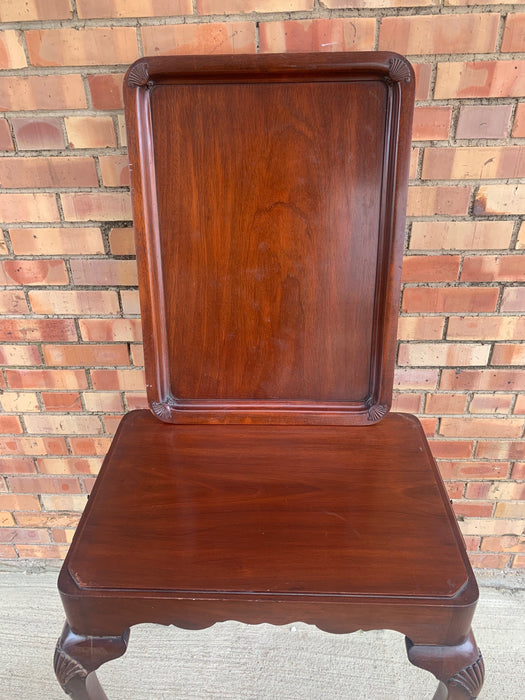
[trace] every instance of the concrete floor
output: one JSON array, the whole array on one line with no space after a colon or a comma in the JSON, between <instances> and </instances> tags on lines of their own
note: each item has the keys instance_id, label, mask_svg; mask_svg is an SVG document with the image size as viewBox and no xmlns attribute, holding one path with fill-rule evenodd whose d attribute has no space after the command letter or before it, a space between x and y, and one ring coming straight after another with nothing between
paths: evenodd
<instances>
[{"instance_id":1,"label":"concrete floor","mask_svg":"<svg viewBox=\"0 0 525 700\"><path fill-rule=\"evenodd\" d=\"M382 631L340 636L327 634L305 624L247 626L228 621L199 632L145 625L133 627L129 648L125 656L104 666L98 674L110 700L199 700L203 699L240 700L392 700L430 700L437 685L431 675L410 665L406 659L403 637L396 632ZM56 683L52 669L54 645L63 623L63 615L56 587L57 571L30 567L25 571L4 566L0 574L0 700L61 700L66 697ZM485 575L481 582L481 599L476 613L474 630L485 659L487 678L481 698L485 700L522 700L525 696L525 592L522 580L516 577L492 578Z\"/></svg>"}]
</instances>

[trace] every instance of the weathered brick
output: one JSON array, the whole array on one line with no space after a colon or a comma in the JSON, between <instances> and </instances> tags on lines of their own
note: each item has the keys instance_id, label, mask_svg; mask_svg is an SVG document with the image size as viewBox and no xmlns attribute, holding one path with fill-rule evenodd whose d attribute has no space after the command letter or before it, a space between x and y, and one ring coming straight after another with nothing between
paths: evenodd
<instances>
[{"instance_id":1,"label":"weathered brick","mask_svg":"<svg viewBox=\"0 0 525 700\"><path fill-rule=\"evenodd\" d=\"M415 287L405 289L403 293L402 311L412 313L418 312L437 313L454 313L469 312L474 313L495 311L499 293L498 288L482 287Z\"/></svg>"},{"instance_id":2,"label":"weathered brick","mask_svg":"<svg viewBox=\"0 0 525 700\"><path fill-rule=\"evenodd\" d=\"M512 14L507 14L501 48L501 52L525 52L525 13L520 13Z\"/></svg>"},{"instance_id":3,"label":"weathered brick","mask_svg":"<svg viewBox=\"0 0 525 700\"><path fill-rule=\"evenodd\" d=\"M67 28L28 30L25 34L30 61L34 66L69 66L130 64L138 57L138 48L135 27L91 27Z\"/></svg>"},{"instance_id":4,"label":"weathered brick","mask_svg":"<svg viewBox=\"0 0 525 700\"><path fill-rule=\"evenodd\" d=\"M83 395L84 403L87 411L105 413L114 412L121 413L123 410L122 396L120 392L110 392L95 391L91 392L84 392Z\"/></svg>"},{"instance_id":5,"label":"weathered brick","mask_svg":"<svg viewBox=\"0 0 525 700\"><path fill-rule=\"evenodd\" d=\"M314 0L197 0L197 10L199 14L235 14L257 12L257 13L274 12L287 12L305 10L312 10L314 5Z\"/></svg>"},{"instance_id":6,"label":"weathered brick","mask_svg":"<svg viewBox=\"0 0 525 700\"><path fill-rule=\"evenodd\" d=\"M101 110L111 110L123 108L122 86L123 82L124 74L120 73L100 74L88 75L88 83L91 101L94 109Z\"/></svg>"},{"instance_id":7,"label":"weathered brick","mask_svg":"<svg viewBox=\"0 0 525 700\"><path fill-rule=\"evenodd\" d=\"M525 222L522 222L519 230L518 235L516 242L516 249L520 250L525 249Z\"/></svg>"},{"instance_id":8,"label":"weathered brick","mask_svg":"<svg viewBox=\"0 0 525 700\"><path fill-rule=\"evenodd\" d=\"M79 392L42 392L41 397L46 411L68 412L75 411L81 411L82 407Z\"/></svg>"},{"instance_id":9,"label":"weathered brick","mask_svg":"<svg viewBox=\"0 0 525 700\"><path fill-rule=\"evenodd\" d=\"M525 317L521 316L509 317L498 316L490 317L474 317L454 316L450 317L447 332L447 339L456 340L504 340L508 339L525 340Z\"/></svg>"},{"instance_id":10,"label":"weathered brick","mask_svg":"<svg viewBox=\"0 0 525 700\"><path fill-rule=\"evenodd\" d=\"M103 314L114 315L119 314L119 307L117 295L115 291L97 290L35 290L28 293L33 312L38 314L78 315L90 316Z\"/></svg>"},{"instance_id":11,"label":"weathered brick","mask_svg":"<svg viewBox=\"0 0 525 700\"><path fill-rule=\"evenodd\" d=\"M379 50L392 50L407 54L488 53L494 51L496 44L499 20L499 14L481 14L422 15L383 18L380 25Z\"/></svg>"},{"instance_id":12,"label":"weathered brick","mask_svg":"<svg viewBox=\"0 0 525 700\"><path fill-rule=\"evenodd\" d=\"M24 543L49 543L50 541L49 535L47 531L42 529L10 528L0 528L0 542L10 542L15 544Z\"/></svg>"},{"instance_id":13,"label":"weathered brick","mask_svg":"<svg viewBox=\"0 0 525 700\"><path fill-rule=\"evenodd\" d=\"M484 459L508 459L513 460L525 459L525 442L522 440L516 442L508 441L479 441L476 448L476 457Z\"/></svg>"},{"instance_id":14,"label":"weathered brick","mask_svg":"<svg viewBox=\"0 0 525 700\"><path fill-rule=\"evenodd\" d=\"M442 338L444 323L444 319L436 316L416 317L412 317L400 316L398 323L398 338L401 340L438 340Z\"/></svg>"},{"instance_id":15,"label":"weathered brick","mask_svg":"<svg viewBox=\"0 0 525 700\"><path fill-rule=\"evenodd\" d=\"M506 502L496 503L495 512L494 514L496 518L525 518L525 502L518 503Z\"/></svg>"},{"instance_id":16,"label":"weathered brick","mask_svg":"<svg viewBox=\"0 0 525 700\"><path fill-rule=\"evenodd\" d=\"M0 341L11 341L15 342L20 341L41 341L46 342L69 341L77 340L77 334L74 321L69 319L0 319Z\"/></svg>"},{"instance_id":17,"label":"weathered brick","mask_svg":"<svg viewBox=\"0 0 525 700\"><path fill-rule=\"evenodd\" d=\"M479 552L475 552L468 555L472 566L475 568L500 569L506 569L509 565L510 559L508 554L486 554Z\"/></svg>"},{"instance_id":18,"label":"weathered brick","mask_svg":"<svg viewBox=\"0 0 525 700\"><path fill-rule=\"evenodd\" d=\"M469 461L439 461L439 468L444 479L491 479L503 479L507 478L509 470L509 462Z\"/></svg>"},{"instance_id":19,"label":"weathered brick","mask_svg":"<svg viewBox=\"0 0 525 700\"><path fill-rule=\"evenodd\" d=\"M84 370L70 370L30 369L19 370L9 369L5 373L10 389L86 389L87 385L86 376Z\"/></svg>"},{"instance_id":20,"label":"weathered brick","mask_svg":"<svg viewBox=\"0 0 525 700\"><path fill-rule=\"evenodd\" d=\"M40 354L37 347L33 345L23 346L25 345L12 345L4 344L0 346L0 364L11 366L28 366L41 365Z\"/></svg>"},{"instance_id":21,"label":"weathered brick","mask_svg":"<svg viewBox=\"0 0 525 700\"><path fill-rule=\"evenodd\" d=\"M525 95L525 61L496 60L480 62L448 62L438 63L436 83L434 93L434 99L490 97L513 97Z\"/></svg>"},{"instance_id":22,"label":"weathered brick","mask_svg":"<svg viewBox=\"0 0 525 700\"><path fill-rule=\"evenodd\" d=\"M56 117L32 117L30 118L13 118L12 122L18 150L42 150L61 149L65 147L65 141L63 132L62 121Z\"/></svg>"},{"instance_id":23,"label":"weathered brick","mask_svg":"<svg viewBox=\"0 0 525 700\"><path fill-rule=\"evenodd\" d=\"M525 345L515 343L517 344L497 344L495 347L491 362L492 365L525 365Z\"/></svg>"},{"instance_id":24,"label":"weathered brick","mask_svg":"<svg viewBox=\"0 0 525 700\"><path fill-rule=\"evenodd\" d=\"M182 24L143 27L141 31L145 55L167 54L218 53L252 53L256 52L255 29L255 24L251 22L230 22L226 23Z\"/></svg>"},{"instance_id":25,"label":"weathered brick","mask_svg":"<svg viewBox=\"0 0 525 700\"><path fill-rule=\"evenodd\" d=\"M130 176L127 156L123 155L111 155L109 156L100 156L99 160L103 184L107 187L114 187L129 186L130 182Z\"/></svg>"},{"instance_id":26,"label":"weathered brick","mask_svg":"<svg viewBox=\"0 0 525 700\"><path fill-rule=\"evenodd\" d=\"M94 149L113 147L117 146L113 119L109 116L101 116L97 117L87 116L71 116L64 119L69 146L72 148L81 149L89 148Z\"/></svg>"},{"instance_id":27,"label":"weathered brick","mask_svg":"<svg viewBox=\"0 0 525 700\"><path fill-rule=\"evenodd\" d=\"M125 286L137 286L137 273L136 262L133 260L119 260L75 259L70 262L73 279L74 283L78 285L101 285L105 287L114 285Z\"/></svg>"},{"instance_id":28,"label":"weathered brick","mask_svg":"<svg viewBox=\"0 0 525 700\"><path fill-rule=\"evenodd\" d=\"M13 516L10 512L4 511L0 511L0 527L2 528L7 527L11 527L15 526L15 522ZM0 558L2 553L2 551L0 548Z\"/></svg>"},{"instance_id":29,"label":"weathered brick","mask_svg":"<svg viewBox=\"0 0 525 700\"><path fill-rule=\"evenodd\" d=\"M458 185L452 186L431 186L427 185L423 186L410 186L408 191L407 216L432 216L436 215L453 216L463 216L467 214L472 191L471 187Z\"/></svg>"},{"instance_id":30,"label":"weathered brick","mask_svg":"<svg viewBox=\"0 0 525 700\"><path fill-rule=\"evenodd\" d=\"M43 544L39 545L18 544L17 548L20 558L35 559L39 559L39 558L48 560L53 559L61 560L66 556L69 546L52 544L47 545Z\"/></svg>"},{"instance_id":31,"label":"weathered brick","mask_svg":"<svg viewBox=\"0 0 525 700\"><path fill-rule=\"evenodd\" d=\"M514 398L514 394L486 394L476 393L473 396L469 406L470 413L485 414L501 413L508 414Z\"/></svg>"},{"instance_id":32,"label":"weathered brick","mask_svg":"<svg viewBox=\"0 0 525 700\"><path fill-rule=\"evenodd\" d=\"M505 138L508 132L509 125L512 109L512 105L508 104L494 104L492 105L464 105L460 109L456 132L456 139L475 139L479 138L494 139L501 139Z\"/></svg>"},{"instance_id":33,"label":"weathered brick","mask_svg":"<svg viewBox=\"0 0 525 700\"><path fill-rule=\"evenodd\" d=\"M5 22L21 22L28 21L49 20L70 19L72 15L72 9L70 0L25 0L23 3L18 0L2 0L0 7L0 21Z\"/></svg>"},{"instance_id":34,"label":"weathered brick","mask_svg":"<svg viewBox=\"0 0 525 700\"><path fill-rule=\"evenodd\" d=\"M80 493L80 485L78 479L73 477L65 477L29 476L22 476L20 477L9 477L8 481L12 493L32 493L36 494L45 493Z\"/></svg>"},{"instance_id":35,"label":"weathered brick","mask_svg":"<svg viewBox=\"0 0 525 700\"><path fill-rule=\"evenodd\" d=\"M508 255L504 256L479 256L465 257L463 264L461 275L461 281L525 281L525 255Z\"/></svg>"},{"instance_id":36,"label":"weathered brick","mask_svg":"<svg viewBox=\"0 0 525 700\"><path fill-rule=\"evenodd\" d=\"M60 437L40 437L30 436L32 437L8 438L0 438L0 454L5 455L9 455L15 453L29 455L38 455L47 454L64 455L68 453L67 445L64 438ZM28 473L27 469L19 469L20 473ZM28 471L34 471L34 468Z\"/></svg>"},{"instance_id":37,"label":"weathered brick","mask_svg":"<svg viewBox=\"0 0 525 700\"><path fill-rule=\"evenodd\" d=\"M130 196L128 192L94 192L92 193L80 192L78 193L64 193L60 195L65 219L68 221L88 221L93 220L100 221L123 220L131 220L132 217Z\"/></svg>"},{"instance_id":38,"label":"weathered brick","mask_svg":"<svg viewBox=\"0 0 525 700\"><path fill-rule=\"evenodd\" d=\"M0 291L0 314L4 314L8 315L29 314L29 309L23 291L19 290L10 290L8 291Z\"/></svg>"},{"instance_id":39,"label":"weathered brick","mask_svg":"<svg viewBox=\"0 0 525 700\"><path fill-rule=\"evenodd\" d=\"M463 369L457 371L445 369L442 372L440 384L440 389L445 390L459 391L463 390L470 391L514 391L525 390L525 373L518 370L486 369L467 370Z\"/></svg>"},{"instance_id":40,"label":"weathered brick","mask_svg":"<svg viewBox=\"0 0 525 700\"><path fill-rule=\"evenodd\" d=\"M140 341L142 338L142 331L140 319L79 319L79 325L82 339L86 341L97 342L120 341L130 342L131 341Z\"/></svg>"},{"instance_id":41,"label":"weathered brick","mask_svg":"<svg viewBox=\"0 0 525 700\"><path fill-rule=\"evenodd\" d=\"M48 193L3 193L0 199L0 222L12 223L25 222L56 222L60 220L60 217L56 201L55 195Z\"/></svg>"},{"instance_id":42,"label":"weathered brick","mask_svg":"<svg viewBox=\"0 0 525 700\"><path fill-rule=\"evenodd\" d=\"M58 512L63 511L82 511L86 504L88 498L84 495L67 494L63 495L46 494L42 496L42 503L45 509L45 510Z\"/></svg>"},{"instance_id":43,"label":"weathered brick","mask_svg":"<svg viewBox=\"0 0 525 700\"><path fill-rule=\"evenodd\" d=\"M406 256L403 261L402 278L402 282L437 282L456 281L458 277L460 263L461 259L459 255L443 255L423 256Z\"/></svg>"},{"instance_id":44,"label":"weathered brick","mask_svg":"<svg viewBox=\"0 0 525 700\"><path fill-rule=\"evenodd\" d=\"M398 365L403 366L474 366L478 365L485 366L488 361L491 345L475 343L400 343L398 358Z\"/></svg>"},{"instance_id":45,"label":"weathered brick","mask_svg":"<svg viewBox=\"0 0 525 700\"><path fill-rule=\"evenodd\" d=\"M133 228L129 227L125 228L114 228L109 231L109 241L111 253L114 255L135 255L135 241Z\"/></svg>"},{"instance_id":46,"label":"weathered brick","mask_svg":"<svg viewBox=\"0 0 525 700\"><path fill-rule=\"evenodd\" d=\"M15 255L88 255L104 253L104 247L100 228L30 228L10 229L9 234Z\"/></svg>"},{"instance_id":47,"label":"weathered brick","mask_svg":"<svg viewBox=\"0 0 525 700\"><path fill-rule=\"evenodd\" d=\"M69 277L63 260L51 259L40 259L36 260L9 260L0 264L0 285L24 285L28 286L37 285L65 285L69 284Z\"/></svg>"},{"instance_id":48,"label":"weathered brick","mask_svg":"<svg viewBox=\"0 0 525 700\"><path fill-rule=\"evenodd\" d=\"M440 0L322 0L322 5L333 9L356 8L370 8L375 9L405 7L412 7L435 6L439 5Z\"/></svg>"},{"instance_id":49,"label":"weathered brick","mask_svg":"<svg viewBox=\"0 0 525 700\"><path fill-rule=\"evenodd\" d=\"M525 287L509 287L504 290L501 305L501 311L506 312L525 312Z\"/></svg>"},{"instance_id":50,"label":"weathered brick","mask_svg":"<svg viewBox=\"0 0 525 700\"><path fill-rule=\"evenodd\" d=\"M64 474L97 474L101 465L101 459L96 457L90 458L68 457L57 458L51 457L37 458L38 466L40 473L53 475ZM99 440L105 444L109 442L109 438L77 438L71 437L72 444L77 440L86 442L91 441L93 442ZM108 451L106 447L104 454Z\"/></svg>"},{"instance_id":51,"label":"weathered brick","mask_svg":"<svg viewBox=\"0 0 525 700\"><path fill-rule=\"evenodd\" d=\"M420 106L415 108L414 114L413 131L412 137L414 141L431 140L447 140L449 135L452 115L452 107L448 106Z\"/></svg>"},{"instance_id":52,"label":"weathered brick","mask_svg":"<svg viewBox=\"0 0 525 700\"><path fill-rule=\"evenodd\" d=\"M424 221L426 222L413 222L410 240L410 249L415 250L470 250L505 249L509 247L513 231L513 221Z\"/></svg>"},{"instance_id":53,"label":"weathered brick","mask_svg":"<svg viewBox=\"0 0 525 700\"><path fill-rule=\"evenodd\" d=\"M468 502L463 500L458 502L453 502L453 509L457 517L463 518L468 517L486 517L488 518L492 516L494 509L494 504L490 502L486 503L476 502Z\"/></svg>"},{"instance_id":54,"label":"weathered brick","mask_svg":"<svg viewBox=\"0 0 525 700\"><path fill-rule=\"evenodd\" d=\"M517 106L514 118L514 121L512 131L512 136L516 138L525 138L525 103L521 101Z\"/></svg>"},{"instance_id":55,"label":"weathered brick","mask_svg":"<svg viewBox=\"0 0 525 700\"><path fill-rule=\"evenodd\" d=\"M123 344L116 344L104 345L100 344L88 345L85 344L81 345L70 344L66 345L43 345L43 352L45 364L49 366L106 366L129 365L129 356L127 345Z\"/></svg>"},{"instance_id":56,"label":"weathered brick","mask_svg":"<svg viewBox=\"0 0 525 700\"><path fill-rule=\"evenodd\" d=\"M104 369L95 369L91 371L92 386L95 390L106 391L117 391L122 390L127 391L140 390L144 390L145 386L144 372L140 369L131 369L114 370Z\"/></svg>"},{"instance_id":57,"label":"weathered brick","mask_svg":"<svg viewBox=\"0 0 525 700\"><path fill-rule=\"evenodd\" d=\"M525 148L518 146L507 146L509 147L453 148L426 148L424 153L422 173L422 179L438 180L463 179L522 178L525 174Z\"/></svg>"},{"instance_id":58,"label":"weathered brick","mask_svg":"<svg viewBox=\"0 0 525 700\"><path fill-rule=\"evenodd\" d=\"M0 69L19 69L28 66L22 41L22 33L16 30L5 30L0 33Z\"/></svg>"},{"instance_id":59,"label":"weathered brick","mask_svg":"<svg viewBox=\"0 0 525 700\"><path fill-rule=\"evenodd\" d=\"M273 22L265 22L260 24L260 52L340 51L355 50L373 50L375 42L375 31L376 21L372 18L353 18L346 18L294 20Z\"/></svg>"},{"instance_id":60,"label":"weathered brick","mask_svg":"<svg viewBox=\"0 0 525 700\"><path fill-rule=\"evenodd\" d=\"M449 393L445 394L428 394L426 399L425 408L426 413L439 415L446 414L461 414L465 412L467 400L467 396L464 394Z\"/></svg>"},{"instance_id":61,"label":"weathered brick","mask_svg":"<svg viewBox=\"0 0 525 700\"><path fill-rule=\"evenodd\" d=\"M496 551L515 552L525 552L525 542L522 537L515 535L504 535L497 537L484 537L482 543L482 550L494 552Z\"/></svg>"},{"instance_id":62,"label":"weathered brick","mask_svg":"<svg viewBox=\"0 0 525 700\"><path fill-rule=\"evenodd\" d=\"M34 75L24 76L20 75L0 77L0 110L9 111L42 110L83 109L87 107L84 88L81 75L75 74L60 74L58 75Z\"/></svg>"},{"instance_id":63,"label":"weathered brick","mask_svg":"<svg viewBox=\"0 0 525 700\"><path fill-rule=\"evenodd\" d=\"M27 433L44 434L70 435L81 434L79 435L100 434L102 431L102 426L97 416L80 415L26 414L25 419Z\"/></svg>"},{"instance_id":64,"label":"weathered brick","mask_svg":"<svg viewBox=\"0 0 525 700\"><path fill-rule=\"evenodd\" d=\"M0 405L5 412L12 413L38 412L41 410L38 401L36 393L32 392L26 392L4 391L0 396Z\"/></svg>"},{"instance_id":65,"label":"weathered brick","mask_svg":"<svg viewBox=\"0 0 525 700\"><path fill-rule=\"evenodd\" d=\"M5 118L0 118L0 151L14 151L14 146L8 122Z\"/></svg>"},{"instance_id":66,"label":"weathered brick","mask_svg":"<svg viewBox=\"0 0 525 700\"><path fill-rule=\"evenodd\" d=\"M399 390L417 390L422 389L431 390L436 388L439 374L438 370L432 369L406 368L396 368L394 375L394 387Z\"/></svg>"},{"instance_id":67,"label":"weathered brick","mask_svg":"<svg viewBox=\"0 0 525 700\"><path fill-rule=\"evenodd\" d=\"M119 0L77 0L76 5L79 18L83 19L114 18L159 17L192 14L192 0L127 0L123 2Z\"/></svg>"}]
</instances>

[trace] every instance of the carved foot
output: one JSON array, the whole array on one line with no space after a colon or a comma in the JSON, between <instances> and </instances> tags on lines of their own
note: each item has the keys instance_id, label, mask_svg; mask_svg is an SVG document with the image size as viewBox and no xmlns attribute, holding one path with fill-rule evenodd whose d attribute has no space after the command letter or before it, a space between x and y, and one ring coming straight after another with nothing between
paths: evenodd
<instances>
[{"instance_id":1,"label":"carved foot","mask_svg":"<svg viewBox=\"0 0 525 700\"><path fill-rule=\"evenodd\" d=\"M94 671L104 663L119 657L125 653L129 637L129 629L122 636L108 637L99 637L83 636L74 634L66 621L61 637L57 643L54 659L54 667L57 678L63 690L75 700L107 700L107 697L101 687Z\"/></svg>"},{"instance_id":2,"label":"carved foot","mask_svg":"<svg viewBox=\"0 0 525 700\"><path fill-rule=\"evenodd\" d=\"M484 681L484 665L482 656L471 633L464 643L453 647L416 645L406 638L408 657L411 663L434 674L440 683L433 700L472 700L478 697Z\"/></svg>"}]
</instances>

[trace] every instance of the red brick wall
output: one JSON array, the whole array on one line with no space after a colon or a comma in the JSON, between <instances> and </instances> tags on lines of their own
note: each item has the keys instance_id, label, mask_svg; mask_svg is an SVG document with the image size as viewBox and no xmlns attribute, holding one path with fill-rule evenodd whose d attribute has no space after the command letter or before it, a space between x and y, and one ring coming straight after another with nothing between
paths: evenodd
<instances>
[{"instance_id":1,"label":"red brick wall","mask_svg":"<svg viewBox=\"0 0 525 700\"><path fill-rule=\"evenodd\" d=\"M444 0L195 0L0 0L0 68L0 188L0 362L0 450L3 474L0 478L0 558L61 558L122 412L144 405L141 341L120 84L126 65L142 54L322 50L393 49L410 56L417 72L417 97L395 408L420 413L449 489L475 566L493 568L524 567L525 444L522 440L525 414L525 346L525 261L525 188L518 178L525 176L525 106L518 101L525 95L525 13L516 5Z\"/></svg>"}]
</instances>

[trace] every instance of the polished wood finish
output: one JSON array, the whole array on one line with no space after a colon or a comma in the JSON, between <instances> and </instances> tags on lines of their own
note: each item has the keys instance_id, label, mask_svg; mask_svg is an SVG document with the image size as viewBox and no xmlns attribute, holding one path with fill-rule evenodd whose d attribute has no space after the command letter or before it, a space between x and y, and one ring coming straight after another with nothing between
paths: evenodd
<instances>
[{"instance_id":1,"label":"polished wood finish","mask_svg":"<svg viewBox=\"0 0 525 700\"><path fill-rule=\"evenodd\" d=\"M121 422L78 528L58 581L68 621L57 647L56 670L61 686L77 700L105 698L94 673L98 665L125 652L129 627L146 621L195 629L230 619L248 623L305 621L333 633L390 627L405 634L410 662L433 673L440 682L435 699L462 700L478 696L483 680L483 664L470 629L478 592L451 506L418 419L390 412L414 81L409 63L392 53L143 58L127 72L125 92L150 411L131 411Z\"/></svg>"}]
</instances>

